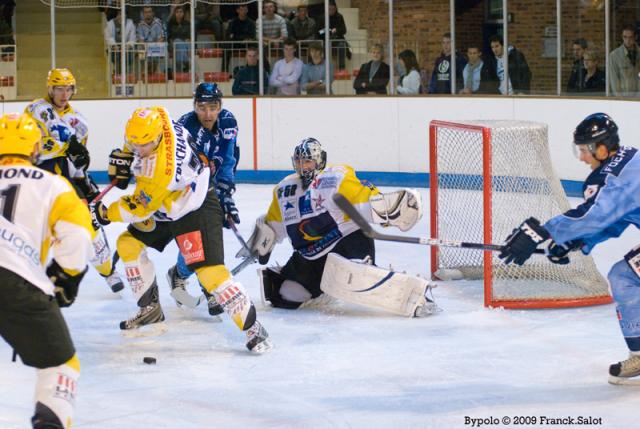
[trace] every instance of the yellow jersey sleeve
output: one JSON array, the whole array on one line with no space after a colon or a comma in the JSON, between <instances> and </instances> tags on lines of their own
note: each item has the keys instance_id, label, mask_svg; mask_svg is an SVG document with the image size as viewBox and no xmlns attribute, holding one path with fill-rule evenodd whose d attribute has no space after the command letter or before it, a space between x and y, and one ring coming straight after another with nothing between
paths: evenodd
<instances>
[{"instance_id":1,"label":"yellow jersey sleeve","mask_svg":"<svg viewBox=\"0 0 640 429\"><path fill-rule=\"evenodd\" d=\"M353 168L346 165L341 166L344 170L344 175L337 191L355 206L361 204L368 203L371 196L379 194L379 190L374 185L369 183L365 184L359 179L357 177Z\"/></svg>"}]
</instances>

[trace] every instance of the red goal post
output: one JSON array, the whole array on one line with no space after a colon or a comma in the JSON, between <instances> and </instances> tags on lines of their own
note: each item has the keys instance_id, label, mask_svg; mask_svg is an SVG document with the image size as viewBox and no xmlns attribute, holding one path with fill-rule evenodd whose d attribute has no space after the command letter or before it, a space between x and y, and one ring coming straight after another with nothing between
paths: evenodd
<instances>
[{"instance_id":1,"label":"red goal post","mask_svg":"<svg viewBox=\"0 0 640 429\"><path fill-rule=\"evenodd\" d=\"M546 124L524 121L467 121L459 122L431 121L429 130L430 204L431 238L489 243L500 243L525 219L532 216L544 221L569 209L569 204L559 180L552 167L548 146ZM484 279L484 305L488 307L521 308L549 308L582 306L611 303L607 282L597 270L591 257L577 252L571 253L571 264L564 266L553 264L544 257L535 255L521 267L513 265L505 266L495 252L462 249L431 247L431 272L433 277L445 280L466 279L475 280Z\"/></svg>"}]
</instances>

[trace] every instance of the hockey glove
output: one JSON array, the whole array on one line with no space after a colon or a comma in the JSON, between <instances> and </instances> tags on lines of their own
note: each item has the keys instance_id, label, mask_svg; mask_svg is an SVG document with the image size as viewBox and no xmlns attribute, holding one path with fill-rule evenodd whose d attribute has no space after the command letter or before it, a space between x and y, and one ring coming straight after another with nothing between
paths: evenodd
<instances>
[{"instance_id":1,"label":"hockey glove","mask_svg":"<svg viewBox=\"0 0 640 429\"><path fill-rule=\"evenodd\" d=\"M65 272L55 259L52 259L46 270L46 274L54 285L55 297L58 303L59 307L67 307L73 304L78 293L79 284L87 271L87 267L80 273L76 275L71 275Z\"/></svg>"},{"instance_id":2,"label":"hockey glove","mask_svg":"<svg viewBox=\"0 0 640 429\"><path fill-rule=\"evenodd\" d=\"M84 195L85 199L89 203L99 195L100 191L98 187L93 180L85 172L85 177L77 178L73 178L73 184L76 190L79 195Z\"/></svg>"},{"instance_id":3,"label":"hockey glove","mask_svg":"<svg viewBox=\"0 0 640 429\"><path fill-rule=\"evenodd\" d=\"M518 265L523 265L529 259L536 249L538 245L550 238L548 231L542 227L537 219L531 217L523 222L518 228L514 229L511 235L507 237L506 242L498 256L503 259L505 264L514 263Z\"/></svg>"},{"instance_id":4,"label":"hockey glove","mask_svg":"<svg viewBox=\"0 0 640 429\"><path fill-rule=\"evenodd\" d=\"M68 146L66 152L67 156L76 169L85 170L89 167L90 161L90 156L88 150L85 145L78 141L77 137L75 135L71 135L68 140Z\"/></svg>"},{"instance_id":5,"label":"hockey glove","mask_svg":"<svg viewBox=\"0 0 640 429\"><path fill-rule=\"evenodd\" d=\"M102 225L107 225L111 223L107 216L107 207L100 201L96 202L98 203L93 203L89 204L89 209L91 214L93 227L96 231L99 230Z\"/></svg>"},{"instance_id":6,"label":"hockey glove","mask_svg":"<svg viewBox=\"0 0 640 429\"><path fill-rule=\"evenodd\" d=\"M131 170L131 166L134 158L132 153L122 151L121 149L113 149L109 156L108 176L111 182L116 181L115 186L121 189L126 189L132 176Z\"/></svg>"},{"instance_id":7,"label":"hockey glove","mask_svg":"<svg viewBox=\"0 0 640 429\"><path fill-rule=\"evenodd\" d=\"M640 277L640 246L638 246L631 250L631 251L624 255L624 259L625 259L629 266L638 277Z\"/></svg>"},{"instance_id":8,"label":"hockey glove","mask_svg":"<svg viewBox=\"0 0 640 429\"><path fill-rule=\"evenodd\" d=\"M559 244L552 240L549 245L545 251L545 253L550 262L561 265L565 265L570 263L570 259L568 255L570 252L578 249L582 246L580 242L573 242L571 241L564 244Z\"/></svg>"},{"instance_id":9,"label":"hockey glove","mask_svg":"<svg viewBox=\"0 0 640 429\"><path fill-rule=\"evenodd\" d=\"M265 216L263 215L257 219L252 233L247 243L250 253L243 247L236 255L237 258L244 258L248 257L252 254L258 256L258 262L262 265L267 264L271 253L276 244L277 239L275 231L265 221Z\"/></svg>"},{"instance_id":10,"label":"hockey glove","mask_svg":"<svg viewBox=\"0 0 640 429\"><path fill-rule=\"evenodd\" d=\"M217 184L216 192L223 211L223 225L225 228L229 228L227 220L228 215L232 219L235 224L239 224L240 220L238 211L232 196L235 191L235 184L223 181L219 181Z\"/></svg>"}]
</instances>

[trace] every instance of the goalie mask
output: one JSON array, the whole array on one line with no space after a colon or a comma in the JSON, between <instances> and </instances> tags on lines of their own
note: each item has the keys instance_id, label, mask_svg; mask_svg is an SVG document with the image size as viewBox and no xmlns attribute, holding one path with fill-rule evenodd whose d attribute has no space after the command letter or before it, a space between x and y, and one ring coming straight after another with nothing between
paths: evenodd
<instances>
[{"instance_id":1,"label":"goalie mask","mask_svg":"<svg viewBox=\"0 0 640 429\"><path fill-rule=\"evenodd\" d=\"M314 138L305 138L295 147L292 159L293 166L296 172L302 180L303 187L306 189L311 183L318 172L323 170L326 166L326 153L322 148L320 142Z\"/></svg>"},{"instance_id":2,"label":"goalie mask","mask_svg":"<svg viewBox=\"0 0 640 429\"><path fill-rule=\"evenodd\" d=\"M585 145L592 154L595 154L598 144L602 144L606 146L608 152L619 149L618 126L609 115L602 113L595 113L586 117L576 128L574 132L574 154L579 158L579 147Z\"/></svg>"}]
</instances>

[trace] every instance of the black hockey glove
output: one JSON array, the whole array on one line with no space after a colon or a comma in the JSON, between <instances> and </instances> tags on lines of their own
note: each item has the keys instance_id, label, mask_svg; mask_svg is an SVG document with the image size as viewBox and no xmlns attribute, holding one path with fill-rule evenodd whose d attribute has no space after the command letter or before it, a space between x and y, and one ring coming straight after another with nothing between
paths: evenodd
<instances>
[{"instance_id":1,"label":"black hockey glove","mask_svg":"<svg viewBox=\"0 0 640 429\"><path fill-rule=\"evenodd\" d=\"M67 307L73 304L78 293L79 284L87 271L87 267L80 273L74 276L65 272L55 259L52 259L46 270L46 274L55 286L54 290L56 299L58 303L59 307Z\"/></svg>"},{"instance_id":2,"label":"black hockey glove","mask_svg":"<svg viewBox=\"0 0 640 429\"><path fill-rule=\"evenodd\" d=\"M631 250L631 251L624 255L624 259L625 259L629 266L638 277L640 277L640 246L638 246Z\"/></svg>"},{"instance_id":3,"label":"black hockey glove","mask_svg":"<svg viewBox=\"0 0 640 429\"><path fill-rule=\"evenodd\" d=\"M550 262L561 265L565 265L570 263L570 259L568 255L570 252L579 249L581 246L581 242L577 241L571 241L564 244L559 244L552 240L549 244L548 248L545 251L545 253Z\"/></svg>"},{"instance_id":4,"label":"black hockey glove","mask_svg":"<svg viewBox=\"0 0 640 429\"><path fill-rule=\"evenodd\" d=\"M223 210L223 225L225 228L229 228L227 220L228 215L236 225L240 223L239 213L232 196L235 191L235 185L231 183L223 181L218 181L216 191L221 206Z\"/></svg>"},{"instance_id":5,"label":"black hockey glove","mask_svg":"<svg viewBox=\"0 0 640 429\"><path fill-rule=\"evenodd\" d=\"M93 180L87 175L84 176L86 177L76 178L73 179L73 184L80 196L84 195L87 202L89 203L99 195L100 191L98 187Z\"/></svg>"},{"instance_id":6,"label":"black hockey glove","mask_svg":"<svg viewBox=\"0 0 640 429\"><path fill-rule=\"evenodd\" d=\"M109 156L108 176L111 182L116 181L115 186L121 189L126 189L132 176L131 170L131 166L134 158L132 153L122 151L121 149L113 149Z\"/></svg>"},{"instance_id":7,"label":"black hockey glove","mask_svg":"<svg viewBox=\"0 0 640 429\"><path fill-rule=\"evenodd\" d=\"M505 264L514 263L518 265L523 265L535 251L538 245L549 239L550 236L547 230L542 227L537 219L531 217L523 222L518 228L514 229L511 235L507 238L502 250L498 256L503 259Z\"/></svg>"},{"instance_id":8,"label":"black hockey glove","mask_svg":"<svg viewBox=\"0 0 640 429\"><path fill-rule=\"evenodd\" d=\"M66 152L67 156L76 169L84 170L88 169L90 162L90 156L88 150L85 145L78 141L77 137L74 135L70 135L68 142L68 146Z\"/></svg>"},{"instance_id":9,"label":"black hockey glove","mask_svg":"<svg viewBox=\"0 0 640 429\"><path fill-rule=\"evenodd\" d=\"M91 214L93 227L96 231L99 230L102 225L107 225L112 222L107 218L107 207L100 201L96 202L98 203L93 203L89 204L89 209Z\"/></svg>"}]
</instances>

